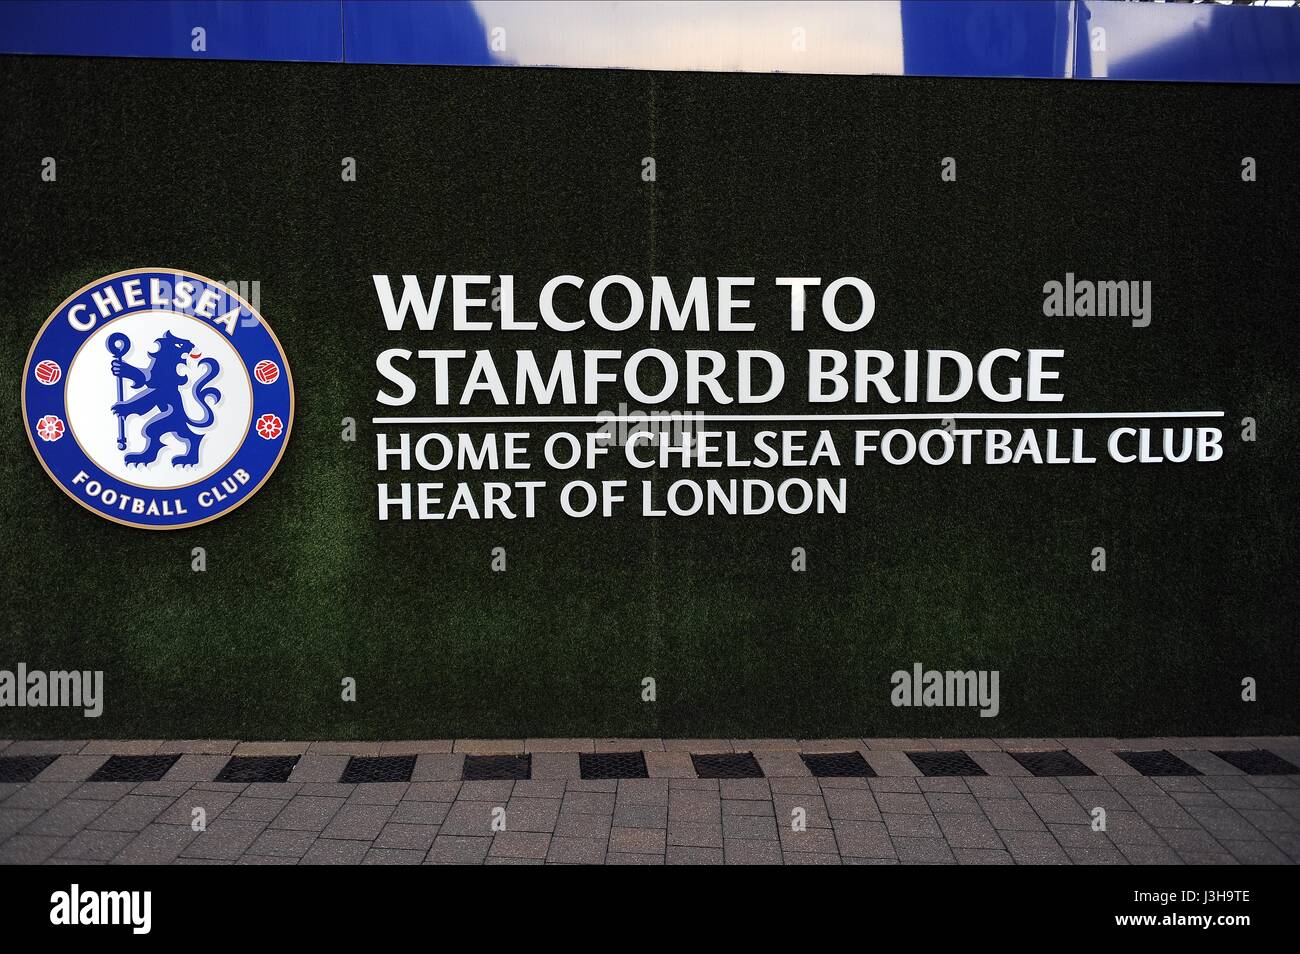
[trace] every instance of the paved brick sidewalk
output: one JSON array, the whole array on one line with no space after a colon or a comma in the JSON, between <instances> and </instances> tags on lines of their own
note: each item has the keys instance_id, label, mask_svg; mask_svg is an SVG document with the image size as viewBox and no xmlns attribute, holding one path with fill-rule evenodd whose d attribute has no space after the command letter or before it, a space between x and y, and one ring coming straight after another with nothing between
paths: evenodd
<instances>
[{"instance_id":1,"label":"paved brick sidewalk","mask_svg":"<svg viewBox=\"0 0 1300 954\"><path fill-rule=\"evenodd\" d=\"M1253 739L673 740L480 740L378 743L189 741L0 742L0 778L26 779L0 782L0 863L900 863L1293 863L1300 860L1300 738ZM648 778L583 778L590 774L643 772ZM592 760L592 754L629 753L628 759ZM285 781L247 781L261 773L279 774ZM1098 809L1104 810L1105 830L1094 830ZM717 772L757 777L699 777ZM145 776L155 781L99 780Z\"/></svg>"}]
</instances>

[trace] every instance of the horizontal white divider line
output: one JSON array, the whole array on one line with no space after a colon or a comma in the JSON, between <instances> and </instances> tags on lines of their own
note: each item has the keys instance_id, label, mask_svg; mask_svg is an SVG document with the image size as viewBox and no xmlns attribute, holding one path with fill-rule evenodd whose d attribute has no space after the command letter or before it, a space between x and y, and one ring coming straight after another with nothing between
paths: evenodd
<instances>
[{"instance_id":1,"label":"horizontal white divider line","mask_svg":"<svg viewBox=\"0 0 1300 954\"><path fill-rule=\"evenodd\" d=\"M729 415L682 411L651 411L636 415L535 416L464 416L430 417L375 417L371 423L377 425L405 424L506 423L593 423L642 422L675 418L680 420L733 422L756 421L842 421L978 419L1012 420L1220 418L1226 416L1224 411L1186 411L1002 413L961 412L914 414L749 414Z\"/></svg>"}]
</instances>

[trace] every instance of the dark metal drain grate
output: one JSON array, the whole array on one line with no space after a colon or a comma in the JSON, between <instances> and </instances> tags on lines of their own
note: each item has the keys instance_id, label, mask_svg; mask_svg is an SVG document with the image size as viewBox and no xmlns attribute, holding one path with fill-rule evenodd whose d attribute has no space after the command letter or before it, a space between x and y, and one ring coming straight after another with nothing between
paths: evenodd
<instances>
[{"instance_id":1,"label":"dark metal drain grate","mask_svg":"<svg viewBox=\"0 0 1300 954\"><path fill-rule=\"evenodd\" d=\"M416 761L416 755L373 757L351 757L340 779L341 783L361 783L406 782L410 781Z\"/></svg>"},{"instance_id":2,"label":"dark metal drain grate","mask_svg":"<svg viewBox=\"0 0 1300 954\"><path fill-rule=\"evenodd\" d=\"M1072 754L1063 750L1058 751L1020 752L1013 751L1008 753L1034 776L1045 777L1091 776L1096 774Z\"/></svg>"},{"instance_id":3,"label":"dark metal drain grate","mask_svg":"<svg viewBox=\"0 0 1300 954\"><path fill-rule=\"evenodd\" d=\"M93 782L149 782L161 780L180 757L179 754L167 755L119 756L111 756L87 781Z\"/></svg>"},{"instance_id":4,"label":"dark metal drain grate","mask_svg":"<svg viewBox=\"0 0 1300 954\"><path fill-rule=\"evenodd\" d=\"M765 777L761 767L752 753L721 753L717 754L691 755L698 778L734 779L745 778L761 778Z\"/></svg>"},{"instance_id":5,"label":"dark metal drain grate","mask_svg":"<svg viewBox=\"0 0 1300 954\"><path fill-rule=\"evenodd\" d=\"M874 771L859 752L849 752L847 753L816 753L802 754L802 758L812 775L819 778L877 777Z\"/></svg>"},{"instance_id":6,"label":"dark metal drain grate","mask_svg":"<svg viewBox=\"0 0 1300 954\"><path fill-rule=\"evenodd\" d=\"M56 755L40 756L0 756L0 783L22 783L31 781L59 757Z\"/></svg>"},{"instance_id":7,"label":"dark metal drain grate","mask_svg":"<svg viewBox=\"0 0 1300 954\"><path fill-rule=\"evenodd\" d=\"M466 781L489 780L527 780L531 778L531 755L486 755L482 756L466 755L461 778Z\"/></svg>"},{"instance_id":8,"label":"dark metal drain grate","mask_svg":"<svg viewBox=\"0 0 1300 954\"><path fill-rule=\"evenodd\" d=\"M957 751L933 751L929 752L907 752L907 756L921 771L926 777L967 776L983 776L987 773L965 752Z\"/></svg>"},{"instance_id":9,"label":"dark metal drain grate","mask_svg":"<svg viewBox=\"0 0 1300 954\"><path fill-rule=\"evenodd\" d=\"M1122 751L1114 753L1145 776L1200 776L1201 772L1169 752L1163 751Z\"/></svg>"},{"instance_id":10,"label":"dark metal drain grate","mask_svg":"<svg viewBox=\"0 0 1300 954\"><path fill-rule=\"evenodd\" d=\"M232 757L217 776L215 781L222 782L250 783L267 782L278 783L287 782L291 773L300 757L296 756L272 756Z\"/></svg>"},{"instance_id":11,"label":"dark metal drain grate","mask_svg":"<svg viewBox=\"0 0 1300 954\"><path fill-rule=\"evenodd\" d=\"M580 754L580 778L585 779L601 780L618 779L644 779L649 777L646 762L642 751L631 752Z\"/></svg>"},{"instance_id":12,"label":"dark metal drain grate","mask_svg":"<svg viewBox=\"0 0 1300 954\"><path fill-rule=\"evenodd\" d=\"M1213 754L1249 775L1280 775L1300 773L1300 768L1288 761L1267 750L1258 749L1243 751L1215 751Z\"/></svg>"}]
</instances>

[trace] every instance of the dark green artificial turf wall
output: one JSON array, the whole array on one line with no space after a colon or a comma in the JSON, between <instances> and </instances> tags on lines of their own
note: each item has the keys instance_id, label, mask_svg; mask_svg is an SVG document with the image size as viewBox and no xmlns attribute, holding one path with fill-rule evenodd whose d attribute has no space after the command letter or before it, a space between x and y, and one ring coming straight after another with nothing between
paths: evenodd
<instances>
[{"instance_id":1,"label":"dark green artificial turf wall","mask_svg":"<svg viewBox=\"0 0 1300 954\"><path fill-rule=\"evenodd\" d=\"M6 452L0 460L0 667L105 669L105 715L92 721L70 711L0 709L0 736L400 738L479 736L1034 736L1297 731L1296 390L1300 90L1278 87L133 61L1 58L0 409ZM848 516L570 521L549 502L538 521L380 524L374 516L374 355L384 347L666 347L769 348L786 354L793 381L777 410L796 411L802 348L1065 347L1066 410L1225 409L1227 457L1214 465L851 469ZM148 265L260 283L262 312L287 349L298 393L295 431L277 473L250 503L217 522L171 534L118 527L74 505L43 473L25 439L18 401L23 360L43 320L68 294L104 274ZM553 275L756 275L754 336L657 338L649 333L450 337L384 333L370 275L514 273L523 317L542 282ZM862 335L790 334L770 281L778 275L864 276L877 294L877 317ZM889 673L914 663L1001 671L1001 714L891 707ZM1042 284L1065 276L1153 281L1154 323L1042 317ZM1236 420L1256 417L1260 440L1243 445ZM340 442L339 421L362 421L358 443ZM940 157L958 158L958 182L940 182ZM808 573L790 572L791 547L808 548ZM1259 702L1240 701L1242 676L1259 679ZM43 156L58 158L57 184L39 180ZM1109 571L1090 572L1092 547L1107 547ZM507 548L509 572L489 572L494 546ZM358 679L358 702L339 701L342 677ZM358 182L340 181L341 157L357 158ZM1258 160L1259 181L1241 182L1241 157ZM207 548L208 572L190 572L193 546ZM658 182L641 181L641 157L656 157ZM641 702L642 677L657 679L658 702Z\"/></svg>"}]
</instances>

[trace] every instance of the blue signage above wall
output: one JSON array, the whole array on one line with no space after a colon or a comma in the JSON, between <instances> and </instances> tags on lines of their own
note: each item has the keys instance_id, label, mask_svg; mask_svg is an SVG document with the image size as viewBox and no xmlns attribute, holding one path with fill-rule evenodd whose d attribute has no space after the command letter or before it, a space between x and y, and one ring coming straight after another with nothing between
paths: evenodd
<instances>
[{"instance_id":1,"label":"blue signage above wall","mask_svg":"<svg viewBox=\"0 0 1300 954\"><path fill-rule=\"evenodd\" d=\"M1078 0L898 0L894 2L754 3L743 0L632 3L513 0L120 0L11 1L0 5L0 53L402 64L864 74L1272 83L1300 83L1300 9Z\"/></svg>"}]
</instances>

